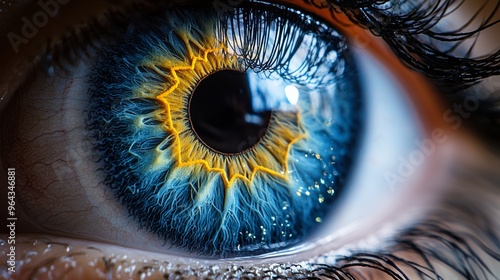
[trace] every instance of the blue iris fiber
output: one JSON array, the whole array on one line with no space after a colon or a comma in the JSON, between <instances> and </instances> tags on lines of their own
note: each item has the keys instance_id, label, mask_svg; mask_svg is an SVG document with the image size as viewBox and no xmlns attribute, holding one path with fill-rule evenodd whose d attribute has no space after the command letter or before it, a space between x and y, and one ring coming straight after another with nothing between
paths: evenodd
<instances>
[{"instance_id":1,"label":"blue iris fiber","mask_svg":"<svg viewBox=\"0 0 500 280\"><path fill-rule=\"evenodd\" d=\"M306 16L282 7L245 2L232 13L222 15L209 8L185 7L149 13L131 22L127 32L101 54L91 77L91 100L87 126L96 139L96 148L102 159L103 168L108 176L104 180L114 191L140 226L158 235L166 245L171 245L189 252L217 257L246 256L284 249L305 241L321 224L326 222L335 202L347 181L361 126L362 112L359 84L354 60L347 60L349 53L340 36L328 28L328 33L336 35L325 39L336 40L335 44L325 43L326 48L336 48L336 68L318 78L308 72L318 82L313 86L304 79L305 75L299 77L278 68L287 63L269 63L259 60L250 61L248 53L241 55L242 63L248 62L247 70L259 85L277 81L284 86L293 83L302 94L297 104L305 137L291 146L287 160L289 169L288 180L257 172L250 185L240 180L229 187L225 186L220 174L207 171L201 166L179 168L173 154L174 136L164 129L166 115L160 114L166 109L153 96L167 90L169 86L162 77L144 68L144 62L159 56L181 58L189 55L176 30L190 30L200 42L204 42L204 34L235 27L227 24L237 14L245 14L257 18L263 13L309 34L325 32L325 26ZM257 87L250 85L255 95L255 104L277 111L266 96L272 96L275 89L265 86ZM266 137L280 139L280 135L273 135L272 121ZM284 40L287 34L277 35L269 30L267 36L276 36L276 40ZM275 44L276 51L285 53L290 51ZM235 159L237 155L227 155L228 163ZM139 88L148 91L142 96L137 94Z\"/></svg>"}]
</instances>

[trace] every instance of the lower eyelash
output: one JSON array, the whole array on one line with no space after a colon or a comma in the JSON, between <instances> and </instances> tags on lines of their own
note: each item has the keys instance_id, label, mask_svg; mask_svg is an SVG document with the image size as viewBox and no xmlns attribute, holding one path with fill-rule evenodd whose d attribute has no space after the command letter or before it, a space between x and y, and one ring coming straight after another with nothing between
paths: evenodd
<instances>
[{"instance_id":1,"label":"lower eyelash","mask_svg":"<svg viewBox=\"0 0 500 280\"><path fill-rule=\"evenodd\" d=\"M490 180L484 182L484 173L479 179L477 170L469 171L461 170L455 172L457 185L453 192L462 191L449 195L439 207L428 213L427 218L398 235L394 238L386 241L388 248L380 252L367 252L357 251L348 256L341 256L336 258L336 267L324 264L310 264L313 275L335 279L358 279L359 268L368 269L373 272L378 272L393 279L408 279L406 273L410 272L414 275L418 275L418 279L447 279L438 273L437 267L447 267L454 273L466 279L498 279L495 274L495 266L487 265L500 262L500 243L497 229L499 225L487 212L495 213L495 209L479 206L480 196L470 198L470 186L481 187L473 191L478 193L482 191L494 193L497 189L498 175L490 174ZM402 254L418 256L418 260L401 257ZM372 279L380 279L380 275ZM494 207L493 205L483 204Z\"/></svg>"},{"instance_id":2,"label":"lower eyelash","mask_svg":"<svg viewBox=\"0 0 500 280\"><path fill-rule=\"evenodd\" d=\"M471 197L466 190L464 193L456 193L449 195L445 201L427 216L427 218L389 240L385 241L388 247L381 251L355 251L346 256L334 256L335 265L317 262L304 264L278 265L250 270L245 270L240 267L234 271L219 271L213 276L218 277L224 277L288 279L381 279L385 276L395 280L409 279L407 274L418 275L418 279L444 279L437 269L441 264L465 279L498 279L495 274L494 267L488 267L487 263L500 262L500 246L499 235L495 230L500 225L485 212L491 209L472 206L478 203L478 197ZM477 185L483 177L478 178L476 174L460 170L457 174L456 182L460 182L462 188ZM490 181L482 183L485 189L490 187L494 193L499 175L491 174ZM201 276L201 272L187 271L177 271L183 275L195 274ZM419 255L419 260L408 259L399 255ZM325 255L325 259L332 259L332 256ZM365 276L368 270L371 276Z\"/></svg>"}]
</instances>

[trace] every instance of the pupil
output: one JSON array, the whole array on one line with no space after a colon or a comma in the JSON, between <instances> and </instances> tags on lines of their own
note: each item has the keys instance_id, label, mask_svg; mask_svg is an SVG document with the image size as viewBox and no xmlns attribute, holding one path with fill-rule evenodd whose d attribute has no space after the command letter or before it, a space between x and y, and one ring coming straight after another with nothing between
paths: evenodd
<instances>
[{"instance_id":1,"label":"pupil","mask_svg":"<svg viewBox=\"0 0 500 280\"><path fill-rule=\"evenodd\" d=\"M271 116L271 112L267 111L263 112L255 112L252 107L252 95L249 85L249 81L246 74L238 71L228 70L222 70L209 75L200 82L191 96L188 109L190 122L193 129L198 138L207 146L213 150L227 154L237 154L249 149L259 142L267 131Z\"/></svg>"}]
</instances>

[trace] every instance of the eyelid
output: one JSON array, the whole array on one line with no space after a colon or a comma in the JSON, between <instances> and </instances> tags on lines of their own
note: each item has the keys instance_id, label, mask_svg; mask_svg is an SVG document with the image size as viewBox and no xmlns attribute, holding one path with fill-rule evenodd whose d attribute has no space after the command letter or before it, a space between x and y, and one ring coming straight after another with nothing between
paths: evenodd
<instances>
[{"instance_id":1,"label":"eyelid","mask_svg":"<svg viewBox=\"0 0 500 280\"><path fill-rule=\"evenodd\" d=\"M4 64L4 69L9 69L9 71L0 72L0 111L7 102L8 97L22 82L25 75L39 58L39 54L44 50L39 47L45 42L51 38L61 38L68 29L75 24L81 22L84 17L93 18L99 12L113 7L113 4L102 1L94 1L92 6L83 1L77 1L75 0L63 5L59 5L59 11L53 18L49 17L48 23L44 26L40 27L34 38L28 40L27 45L19 45L19 53L16 53L9 40L0 40L0 49L4 50L0 55L0 59ZM346 24L340 21L348 22L347 18L340 14L335 14L335 18L333 18L329 9L322 9L316 8L311 4L295 0L289 1L278 0L274 2L297 6L301 9L312 13L326 20L337 29L356 41L371 44L376 41L381 44L381 39L375 40L373 35L351 23ZM41 10L36 1L32 0L23 5L19 5L12 9L12 13L16 13L23 8L24 11L17 16L17 20L11 21L8 27L3 26L1 34L2 38L7 38L8 32L20 32L19 26L23 26L22 17L32 18L33 14ZM377 52L382 52L380 47ZM388 50L382 51L388 54ZM22 57L26 59L18 59ZM32 58L36 58L34 62Z\"/></svg>"}]
</instances>

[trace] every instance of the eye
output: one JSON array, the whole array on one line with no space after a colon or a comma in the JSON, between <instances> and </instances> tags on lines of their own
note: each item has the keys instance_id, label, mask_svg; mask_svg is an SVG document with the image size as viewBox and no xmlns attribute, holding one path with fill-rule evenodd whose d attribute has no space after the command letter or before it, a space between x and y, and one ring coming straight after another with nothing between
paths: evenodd
<instances>
[{"instance_id":1,"label":"eye","mask_svg":"<svg viewBox=\"0 0 500 280\"><path fill-rule=\"evenodd\" d=\"M131 31L103 54L91 76L91 95L88 122L107 175L106 184L110 186L142 227L148 229L170 244L209 256L245 255L283 249L302 241L327 215L348 171L362 112L354 66L346 64L347 49L339 35L311 18L280 7L251 3L243 4L230 13L221 14L204 8L180 8L160 14L149 14L130 25Z\"/></svg>"},{"instance_id":2,"label":"eye","mask_svg":"<svg viewBox=\"0 0 500 280\"><path fill-rule=\"evenodd\" d=\"M204 257L236 257L299 251L301 246L331 238L331 233L361 219L354 209L376 209L379 203L394 203L399 195L380 175L399 168L398 156L414 148L407 145L424 133L401 89L378 62L361 50L354 51L345 37L330 26L304 12L284 6L260 2L246 2L222 13L211 6L203 7L186 6L145 8L129 18L127 27L120 36L113 36L87 58L75 62L59 61L63 67L50 68L49 78L38 73L35 81L22 89L24 95L16 100L18 111L6 110L3 128L13 130L6 140L12 147L11 157L5 160L23 171L18 180L28 188L21 193L23 209L31 223L44 231L181 255ZM380 153L376 164L365 164L374 160L374 152Z\"/></svg>"}]
</instances>

